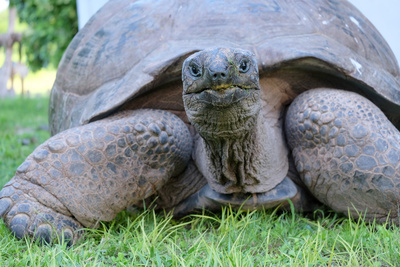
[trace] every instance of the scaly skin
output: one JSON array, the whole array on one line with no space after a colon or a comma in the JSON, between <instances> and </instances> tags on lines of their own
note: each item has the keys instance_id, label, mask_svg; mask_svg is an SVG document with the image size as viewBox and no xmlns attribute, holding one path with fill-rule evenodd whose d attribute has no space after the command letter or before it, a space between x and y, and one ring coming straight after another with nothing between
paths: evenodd
<instances>
[{"instance_id":1,"label":"scaly skin","mask_svg":"<svg viewBox=\"0 0 400 267\"><path fill-rule=\"evenodd\" d=\"M289 145L293 150L296 167L303 181L315 197L328 206L338 212L346 214L350 211L351 215L355 217L364 216L371 220L375 218L383 222L388 218L397 219L400 200L399 190L400 186L400 133L386 117L380 109L367 99L355 93L340 90L328 89L314 89L306 92L298 96L291 104L286 117L286 133Z\"/></svg>"},{"instance_id":2,"label":"scaly skin","mask_svg":"<svg viewBox=\"0 0 400 267\"><path fill-rule=\"evenodd\" d=\"M18 238L28 235L50 243L55 233L69 240L70 244L80 236L76 230L84 227L95 228L98 221L110 221L121 211L137 202L150 196L163 186L170 177L177 175L184 170L190 157L192 146L191 136L185 124L176 115L160 110L138 110L123 112L109 118L65 131L52 137L40 146L21 164L13 178L0 192L0 214L6 224Z\"/></svg>"}]
</instances>

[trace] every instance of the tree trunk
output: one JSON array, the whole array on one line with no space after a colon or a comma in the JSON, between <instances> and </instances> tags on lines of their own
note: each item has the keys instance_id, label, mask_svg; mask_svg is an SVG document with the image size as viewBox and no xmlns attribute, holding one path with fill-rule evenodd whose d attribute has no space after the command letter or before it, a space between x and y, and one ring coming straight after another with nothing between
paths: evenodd
<instances>
[{"instance_id":1,"label":"tree trunk","mask_svg":"<svg viewBox=\"0 0 400 267\"><path fill-rule=\"evenodd\" d=\"M12 63L12 50L14 42L16 41L13 34L14 30L15 21L16 15L16 11L15 7L10 7L9 10L9 20L8 31L4 39L3 45L5 49L5 58L3 66L0 69L0 98L2 98L8 95L9 93L7 89L7 83L11 73Z\"/></svg>"}]
</instances>

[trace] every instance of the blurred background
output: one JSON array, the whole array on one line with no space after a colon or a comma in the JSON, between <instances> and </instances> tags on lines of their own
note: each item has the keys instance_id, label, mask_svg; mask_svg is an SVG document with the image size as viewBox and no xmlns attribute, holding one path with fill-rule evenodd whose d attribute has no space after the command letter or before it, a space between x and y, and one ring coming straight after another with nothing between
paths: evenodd
<instances>
[{"instance_id":1,"label":"blurred background","mask_svg":"<svg viewBox=\"0 0 400 267\"><path fill-rule=\"evenodd\" d=\"M36 0L13 0L13 5L18 12L9 12L9 1L0 0L0 64L10 64L10 73L2 73L14 77L7 80L7 89L14 88L7 91L7 96L23 95L27 96L48 95L55 79L57 65L63 53L69 42L79 29L83 27L90 17L109 0L66 0L62 1L46 0L41 0L39 6ZM377 28L389 44L396 56L399 63L400 59L400 0L350 0ZM7 63L6 46L2 45L7 37L6 33L10 30L9 26L10 14L15 17L11 31L15 34L11 37L15 43L12 47L11 56ZM22 16L19 20L17 13ZM67 31L65 25L69 26ZM2 74L0 71L0 79Z\"/></svg>"}]
</instances>

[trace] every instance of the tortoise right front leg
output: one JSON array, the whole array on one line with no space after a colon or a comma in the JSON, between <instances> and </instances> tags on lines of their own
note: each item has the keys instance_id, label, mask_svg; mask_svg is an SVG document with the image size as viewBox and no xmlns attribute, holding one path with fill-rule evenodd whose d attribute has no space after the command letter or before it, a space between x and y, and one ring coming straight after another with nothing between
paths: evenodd
<instances>
[{"instance_id":1,"label":"tortoise right front leg","mask_svg":"<svg viewBox=\"0 0 400 267\"><path fill-rule=\"evenodd\" d=\"M191 136L184 122L171 113L159 110L137 110L123 112L115 116L83 126L67 130L52 137L36 149L20 166L12 180L0 191L0 215L16 237L21 238L27 234L50 243L53 232L75 241L79 235L75 230L84 227L94 228L99 221L110 221L121 211L156 192L169 178L178 174L184 170L191 155L192 143Z\"/></svg>"},{"instance_id":2,"label":"tortoise right front leg","mask_svg":"<svg viewBox=\"0 0 400 267\"><path fill-rule=\"evenodd\" d=\"M304 183L317 199L337 212L352 215L355 219L361 216L370 221L375 220L382 222L391 221L399 224L400 182L400 133L380 109L367 99L355 93L336 89L321 88L307 91L299 95L291 104L286 115L285 128L288 143L292 150L296 167Z\"/></svg>"}]
</instances>

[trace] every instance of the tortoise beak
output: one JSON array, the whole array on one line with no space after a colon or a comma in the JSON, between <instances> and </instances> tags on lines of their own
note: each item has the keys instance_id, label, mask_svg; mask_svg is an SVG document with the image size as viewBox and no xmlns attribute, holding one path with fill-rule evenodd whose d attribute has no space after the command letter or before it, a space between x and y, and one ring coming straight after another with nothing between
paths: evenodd
<instances>
[{"instance_id":1,"label":"tortoise beak","mask_svg":"<svg viewBox=\"0 0 400 267\"><path fill-rule=\"evenodd\" d=\"M252 97L256 97L253 93L254 89L245 89L235 86L231 86L225 87L221 85L218 89L207 89L201 92L198 97L198 100L211 105L215 107L226 107L230 106L235 103L237 103L243 100Z\"/></svg>"}]
</instances>

